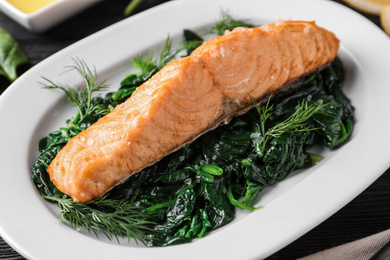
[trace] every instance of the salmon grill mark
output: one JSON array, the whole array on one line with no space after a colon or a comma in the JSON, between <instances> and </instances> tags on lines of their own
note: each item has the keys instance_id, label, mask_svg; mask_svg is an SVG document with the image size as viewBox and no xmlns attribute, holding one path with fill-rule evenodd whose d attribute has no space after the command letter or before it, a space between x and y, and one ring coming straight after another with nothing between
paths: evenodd
<instances>
[{"instance_id":1,"label":"salmon grill mark","mask_svg":"<svg viewBox=\"0 0 390 260\"><path fill-rule=\"evenodd\" d=\"M274 92L279 91L299 79L322 68L333 61L338 51L339 41L333 33L317 26L314 22L298 21L280 21L256 28L238 28L205 42L189 56L172 61L136 90L129 99L90 127L69 141L67 145L59 152L48 168L51 180L60 191L72 197L74 201L85 202L103 195L115 186L123 182L131 175L153 164L165 156L197 138L202 134L228 121L233 117L245 113L252 105L249 95L260 102Z\"/></svg>"}]
</instances>

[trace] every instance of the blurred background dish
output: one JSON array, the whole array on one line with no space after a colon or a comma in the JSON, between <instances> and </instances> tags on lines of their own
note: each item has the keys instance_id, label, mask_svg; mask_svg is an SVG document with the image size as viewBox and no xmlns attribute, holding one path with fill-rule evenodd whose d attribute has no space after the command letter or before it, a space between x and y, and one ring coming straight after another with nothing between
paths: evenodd
<instances>
[{"instance_id":1,"label":"blurred background dish","mask_svg":"<svg viewBox=\"0 0 390 260\"><path fill-rule=\"evenodd\" d=\"M5 14L26 28L35 32L43 32L51 28L66 19L87 8L101 0L82 0L78 1L72 0L0 0L0 10Z\"/></svg>"}]
</instances>

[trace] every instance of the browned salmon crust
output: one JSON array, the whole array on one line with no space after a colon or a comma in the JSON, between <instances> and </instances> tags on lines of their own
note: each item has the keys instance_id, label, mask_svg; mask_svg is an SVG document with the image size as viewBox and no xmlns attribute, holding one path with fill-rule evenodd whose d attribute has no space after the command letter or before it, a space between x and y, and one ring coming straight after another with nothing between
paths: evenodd
<instances>
[{"instance_id":1,"label":"browned salmon crust","mask_svg":"<svg viewBox=\"0 0 390 260\"><path fill-rule=\"evenodd\" d=\"M298 21L280 21L256 28L238 28L205 42L188 57L172 61L145 83L138 88L126 102L118 106L110 113L72 139L68 143L58 154L48 168L51 180L62 192L70 196L77 202L85 202L103 195L115 186L123 182L131 175L154 163L183 145L193 140L201 134L247 109L251 104L249 95L259 101L266 98L271 93L333 61L338 51L339 41L333 33L317 26L314 22Z\"/></svg>"}]
</instances>

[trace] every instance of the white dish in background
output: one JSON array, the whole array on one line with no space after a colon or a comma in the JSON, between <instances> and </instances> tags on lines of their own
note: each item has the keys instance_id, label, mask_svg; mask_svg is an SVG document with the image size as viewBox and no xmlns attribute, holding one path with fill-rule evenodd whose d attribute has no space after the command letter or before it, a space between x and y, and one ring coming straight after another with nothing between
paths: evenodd
<instances>
[{"instance_id":1,"label":"white dish in background","mask_svg":"<svg viewBox=\"0 0 390 260\"><path fill-rule=\"evenodd\" d=\"M28 71L13 83L0 97L0 144L0 234L11 246L28 259L162 259L262 259L279 250L319 224L354 198L379 177L390 166L390 111L387 104L390 94L388 69L390 65L390 40L379 28L357 13L334 2L309 0L241 0L180 0L166 3L133 16L101 31L51 56ZM81 83L81 79L70 73L61 74L66 66L72 64L71 58L78 57L95 66L100 79L105 79L112 84L112 89L118 89L120 80L130 71L130 59L154 46L161 46L168 35L177 40L185 28L200 30L214 24L220 16L221 9L228 10L236 19L244 19L257 24L274 22L281 18L288 19L316 20L317 24L334 32L341 41L340 56L347 70L347 77L344 89L356 108L356 127L352 139L344 146L337 150L324 152L325 159L313 167L292 175L280 183L265 191L259 202L264 208L252 213L238 211L237 218L226 226L190 243L162 248L148 248L125 242L119 244L76 231L65 224L59 224L56 208L42 199L32 185L30 170L38 155L38 141L49 133L64 125L66 120L75 114L76 109L71 106L61 91L42 89L38 82L45 76L55 82ZM354 33L357 26L360 33Z\"/></svg>"},{"instance_id":2,"label":"white dish in background","mask_svg":"<svg viewBox=\"0 0 390 260\"><path fill-rule=\"evenodd\" d=\"M16 21L23 26L28 29L35 32L43 32L49 29L68 18L102 0L57 0L32 13L27 13L23 12L10 3L5 0L0 0L0 11L7 15L11 18ZM26 0L27 2L32 0Z\"/></svg>"}]
</instances>

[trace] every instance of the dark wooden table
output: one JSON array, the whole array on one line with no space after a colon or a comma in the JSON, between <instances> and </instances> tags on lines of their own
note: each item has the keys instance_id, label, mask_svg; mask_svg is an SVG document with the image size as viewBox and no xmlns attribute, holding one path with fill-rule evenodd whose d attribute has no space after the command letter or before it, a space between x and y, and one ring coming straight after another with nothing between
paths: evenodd
<instances>
[{"instance_id":1,"label":"dark wooden table","mask_svg":"<svg viewBox=\"0 0 390 260\"><path fill-rule=\"evenodd\" d=\"M270 259L295 259L301 257L373 234L390 228L390 168L374 183L351 202L327 220L294 242L268 258ZM25 29L0 12L0 27L9 32L19 44L28 57L29 63L18 70L20 74L51 55L67 46L116 22L124 19L123 10L130 0L111 0L102 2L83 12L45 33L41 34L35 34ZM0 236L0 259L25 259L9 247ZM153 6L165 2L164 0L146 0L137 8L136 13ZM0 76L0 94L10 85L4 78ZM364 15L379 26L379 17Z\"/></svg>"}]
</instances>

